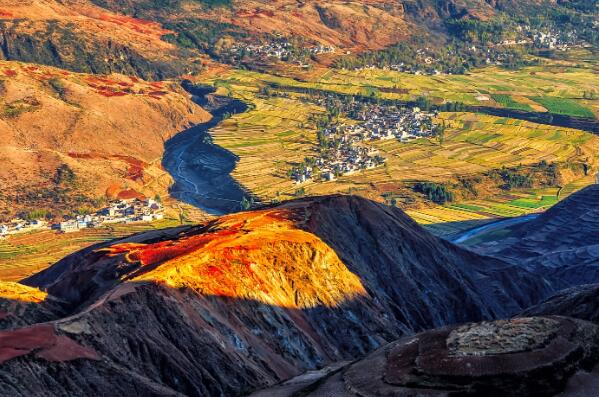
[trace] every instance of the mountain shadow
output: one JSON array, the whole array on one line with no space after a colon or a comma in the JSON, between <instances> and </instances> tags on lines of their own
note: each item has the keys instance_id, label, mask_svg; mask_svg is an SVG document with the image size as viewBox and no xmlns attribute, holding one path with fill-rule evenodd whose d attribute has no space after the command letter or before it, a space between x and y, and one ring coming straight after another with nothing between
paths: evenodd
<instances>
[{"instance_id":1,"label":"mountain shadow","mask_svg":"<svg viewBox=\"0 0 599 397\"><path fill-rule=\"evenodd\" d=\"M509 317L549 295L553 290L547 282L514 265L466 251L428 233L398 209L353 196L330 196L300 200L261 210L228 215L202 225L155 231L90 247L23 281L64 302L66 314L52 321L0 332L0 386L13 396L26 395L136 394L146 395L237 396L287 380L307 370L318 369L335 362L352 361L404 335L443 325ZM19 340L31 341L24 347Z\"/></svg>"}]
</instances>

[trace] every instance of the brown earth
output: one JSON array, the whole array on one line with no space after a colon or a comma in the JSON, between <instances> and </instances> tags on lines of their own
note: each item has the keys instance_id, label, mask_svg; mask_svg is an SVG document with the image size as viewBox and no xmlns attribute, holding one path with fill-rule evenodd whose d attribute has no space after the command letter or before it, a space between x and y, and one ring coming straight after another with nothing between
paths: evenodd
<instances>
[{"instance_id":1,"label":"brown earth","mask_svg":"<svg viewBox=\"0 0 599 397\"><path fill-rule=\"evenodd\" d=\"M188 94L175 83L151 83L121 75L97 76L67 72L59 69L15 62L0 62L0 154L3 166L0 170L0 198L5 218L22 208L27 208L33 198L27 198L27 192L37 192L52 187L52 179L58 167L65 164L74 171L76 178L73 194L79 193L91 198L103 197L107 190L135 190L152 197L156 194L166 195L166 190L171 181L169 175L160 168L164 141L193 124L209 120L210 114L192 102ZM32 207L45 207L43 201Z\"/></svg>"},{"instance_id":2,"label":"brown earth","mask_svg":"<svg viewBox=\"0 0 599 397\"><path fill-rule=\"evenodd\" d=\"M220 12L206 15L210 19L217 18L221 21L239 26L252 32L265 33L279 32L287 35L300 36L312 41L344 48L352 48L358 50L380 48L396 43L410 35L410 27L404 18L403 6L391 1L356 1L352 2L340 1L317 2L311 1L299 3L295 1L264 2L260 1L238 2L233 10L225 13ZM391 7L386 10L382 9L386 5Z\"/></svg>"}]
</instances>

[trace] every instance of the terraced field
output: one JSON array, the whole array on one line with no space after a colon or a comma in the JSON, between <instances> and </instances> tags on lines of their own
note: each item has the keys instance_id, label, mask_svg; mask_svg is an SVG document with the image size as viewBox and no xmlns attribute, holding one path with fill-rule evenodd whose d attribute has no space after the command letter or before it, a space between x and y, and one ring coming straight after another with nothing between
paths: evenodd
<instances>
[{"instance_id":1,"label":"terraced field","mask_svg":"<svg viewBox=\"0 0 599 397\"><path fill-rule=\"evenodd\" d=\"M229 71L203 81L219 87L218 93L243 99L252 106L248 112L233 116L211 131L215 143L238 155L239 161L232 176L264 201L294 198L300 186L290 181L285 172L295 163L314 154L316 135L309 116L320 113L325 109L302 100L303 94L294 89L316 89L356 95L371 95L387 99L411 100L425 94L435 102L459 101L472 105L496 106L531 111L544 111L590 117L599 110L598 101L582 100L582 94L590 82L599 80L597 76L586 70L556 66L510 71L494 68L481 69L464 76L418 76L379 70L352 71L328 70L324 73L312 72L311 82L248 71ZM380 141L373 143L388 160L385 166L344 176L332 182L301 184L304 195L313 195L351 192L381 201L382 193L393 193L409 182L420 180L443 182L455 180L457 176L475 175L496 168L533 164L543 160L550 162L584 162L599 169L599 138L584 131L480 114L479 113L441 113L439 117L448 126L443 144L433 139L422 139L403 144L395 140ZM430 208L410 212L416 219L440 234L448 234L497 217L515 216L545 208L557 202L556 189L545 191L519 191L484 200ZM273 86L277 96L266 96L259 93L259 87ZM592 182L592 177L577 182L580 187ZM562 191L561 198L567 194L567 188ZM489 100L481 104L481 97Z\"/></svg>"},{"instance_id":2,"label":"terraced field","mask_svg":"<svg viewBox=\"0 0 599 397\"><path fill-rule=\"evenodd\" d=\"M586 159L594 164L599 152L599 138L582 131L537 124L524 121L470 113L443 113L439 116L448 124L445 141L442 146L435 140L421 139L406 144L394 140L380 141L373 143L388 160L385 166L342 177L333 182L302 184L307 194L323 194L335 192L347 192L349 188L364 192L367 196L376 197L380 194L377 185L417 180L444 181L454 178L458 175L472 175L504 166L526 165L542 161L571 161ZM290 197L298 187L285 175L292 163L314 154L315 142L315 130L306 129L310 112L322 112L319 108L291 98L272 98L267 100L253 97L254 109L246 113L232 117L212 131L215 143L231 151L241 159L232 175L246 187L265 200Z\"/></svg>"},{"instance_id":3,"label":"terraced field","mask_svg":"<svg viewBox=\"0 0 599 397\"><path fill-rule=\"evenodd\" d=\"M363 86L376 87L379 91L379 96L383 98L409 100L421 95L425 95L436 101L458 101L470 105L496 106L522 110L545 111L582 117L592 117L599 114L599 101L583 99L583 93L591 87L599 87L599 76L590 69L567 68L555 65L554 66L532 67L514 71L495 68L486 68L473 71L466 75L415 76L397 72L376 70L354 71L340 71L325 74L316 82L319 88L343 91L356 94L366 92ZM490 101L480 100L490 93Z\"/></svg>"},{"instance_id":4,"label":"terraced field","mask_svg":"<svg viewBox=\"0 0 599 397\"><path fill-rule=\"evenodd\" d=\"M490 199L475 200L420 210L411 210L407 211L409 215L432 232L441 236L450 236L473 227L494 221L499 218L520 216L545 210L578 190L593 183L595 179L592 175L574 181L568 184L561 189L556 188L534 189L515 191Z\"/></svg>"},{"instance_id":5,"label":"terraced field","mask_svg":"<svg viewBox=\"0 0 599 397\"><path fill-rule=\"evenodd\" d=\"M177 226L179 222L172 220L165 220L148 224L115 225L108 228L87 229L79 232L64 234L58 234L52 231L34 232L10 236L5 239L0 239L0 280L7 281L16 281L42 270L67 255L81 249L97 243L145 231Z\"/></svg>"},{"instance_id":6,"label":"terraced field","mask_svg":"<svg viewBox=\"0 0 599 397\"><path fill-rule=\"evenodd\" d=\"M465 75L443 75L433 76L415 75L378 69L355 71L328 69L317 69L301 80L247 71L230 71L219 76L220 82L239 81L274 84L285 87L323 90L351 95L376 96L380 98L407 101L424 95L436 102L451 101L474 105L495 106L521 110L546 111L584 117L593 117L599 114L599 98L592 100L583 98L584 92L599 86L599 76L590 68L566 67L560 64L555 64L514 70L509 70L493 67L474 70Z\"/></svg>"}]
</instances>

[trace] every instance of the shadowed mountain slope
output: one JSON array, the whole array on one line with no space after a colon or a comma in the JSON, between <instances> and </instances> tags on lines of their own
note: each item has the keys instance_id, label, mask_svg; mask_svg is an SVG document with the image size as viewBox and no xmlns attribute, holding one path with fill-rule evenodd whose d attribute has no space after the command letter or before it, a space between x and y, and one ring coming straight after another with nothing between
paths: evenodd
<instances>
[{"instance_id":1,"label":"shadowed mountain slope","mask_svg":"<svg viewBox=\"0 0 599 397\"><path fill-rule=\"evenodd\" d=\"M295 201L273 208L226 216L202 226L157 231L98 246L74 254L25 282L69 303L70 316L51 322L51 330L39 325L0 333L0 358L5 357L0 373L1 388L17 395L106 393L168 395L241 395L331 363L355 359L405 334L445 324L509 316L548 295L549 285L512 266L465 251L428 234L401 211L357 197L333 196ZM32 344L21 348L14 345L18 332L31 335ZM71 347L69 355L56 357L48 354L65 344Z\"/></svg>"},{"instance_id":2,"label":"shadowed mountain slope","mask_svg":"<svg viewBox=\"0 0 599 397\"><path fill-rule=\"evenodd\" d=\"M530 270L542 275L550 280L559 288L563 288L596 282L599 278L599 185L592 185L570 196L553 207L534 220L515 226L507 237L501 240L475 247L476 251L518 264L523 264Z\"/></svg>"},{"instance_id":3,"label":"shadowed mountain slope","mask_svg":"<svg viewBox=\"0 0 599 397\"><path fill-rule=\"evenodd\" d=\"M24 326L40 322L50 321L59 318L64 312L63 303L40 290L17 283L0 281L0 330L10 329Z\"/></svg>"}]
</instances>

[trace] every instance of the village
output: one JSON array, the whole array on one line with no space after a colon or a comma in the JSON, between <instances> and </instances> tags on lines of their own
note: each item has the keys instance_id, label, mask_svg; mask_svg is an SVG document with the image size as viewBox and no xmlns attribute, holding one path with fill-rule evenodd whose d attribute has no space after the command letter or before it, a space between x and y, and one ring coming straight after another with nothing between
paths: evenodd
<instances>
[{"instance_id":1,"label":"village","mask_svg":"<svg viewBox=\"0 0 599 397\"><path fill-rule=\"evenodd\" d=\"M71 218L55 223L40 219L32 220L17 218L7 223L0 224L0 238L4 238L10 235L45 230L54 230L59 233L69 233L90 228L95 228L110 224L143 222L147 223L163 219L164 217L164 210L162 205L157 201L153 199L148 199L142 200L137 198L135 199L121 200L110 202L108 206L92 214L87 214L77 215Z\"/></svg>"},{"instance_id":2,"label":"village","mask_svg":"<svg viewBox=\"0 0 599 397\"><path fill-rule=\"evenodd\" d=\"M318 156L305 159L302 163L292 168L288 173L292 180L299 184L309 181L331 181L342 175L348 175L360 170L370 169L384 164L386 160L379 154L377 149L369 145L368 142L390 139L395 139L404 143L418 138L429 137L439 134L443 127L434 123L433 118L437 116L436 112L426 112L416 107L410 109L396 106L373 105L365 106L361 103L357 102L349 106L347 113L350 117L358 122L353 124L336 122L319 129L318 134Z\"/></svg>"},{"instance_id":3,"label":"village","mask_svg":"<svg viewBox=\"0 0 599 397\"><path fill-rule=\"evenodd\" d=\"M240 59L247 57L263 59L270 58L275 58L284 61L295 61L303 65L301 60L307 56L326 54L335 52L335 47L318 44L312 47L304 47L300 50L294 47L294 45L285 38L281 38L262 44L258 44L236 43L228 49L229 53L235 58Z\"/></svg>"},{"instance_id":4,"label":"village","mask_svg":"<svg viewBox=\"0 0 599 397\"><path fill-rule=\"evenodd\" d=\"M544 30L534 29L527 25L522 26L518 26L515 31L519 33L520 38L507 39L500 41L493 46L504 46L527 45L531 45L535 48L542 49L555 49L565 51L572 47L580 46L584 45L584 41L578 40L575 33L571 31L564 31L553 29L546 29Z\"/></svg>"}]
</instances>

